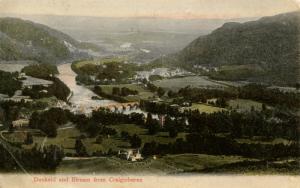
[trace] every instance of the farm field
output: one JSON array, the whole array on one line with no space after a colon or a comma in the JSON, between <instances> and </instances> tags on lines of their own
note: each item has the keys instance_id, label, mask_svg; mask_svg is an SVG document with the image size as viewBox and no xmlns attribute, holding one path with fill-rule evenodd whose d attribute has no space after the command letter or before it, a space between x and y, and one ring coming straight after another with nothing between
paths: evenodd
<instances>
[{"instance_id":1,"label":"farm field","mask_svg":"<svg viewBox=\"0 0 300 188\"><path fill-rule=\"evenodd\" d=\"M170 90L177 91L181 88L188 86L202 88L212 88L217 89L217 88L221 89L226 87L226 86L213 81L210 81L207 77L199 76L187 76L189 77L176 78L166 79L155 81L154 83L156 86L164 88Z\"/></svg>"},{"instance_id":2,"label":"farm field","mask_svg":"<svg viewBox=\"0 0 300 188\"><path fill-rule=\"evenodd\" d=\"M119 88L126 87L132 90L135 90L139 92L139 94L137 95L128 96L124 97L126 100L134 102L134 101L138 101L142 99L147 99L152 97L156 95L155 94L147 90L140 85L136 84L119 84L117 85L100 85L100 86L102 89L102 91L108 94L112 94L112 91L113 87L117 87Z\"/></svg>"},{"instance_id":3,"label":"farm field","mask_svg":"<svg viewBox=\"0 0 300 188\"><path fill-rule=\"evenodd\" d=\"M200 113L204 112L207 113L213 113L223 111L228 109L217 107L215 107L207 104L193 103L191 107L183 107L182 110L189 109L193 110L191 111L198 110L199 110Z\"/></svg>"},{"instance_id":4,"label":"farm field","mask_svg":"<svg viewBox=\"0 0 300 188\"><path fill-rule=\"evenodd\" d=\"M237 109L243 111L250 111L252 107L253 108L258 111L261 111L262 109L262 103L256 101L244 99L233 99L235 100L230 100L228 103L229 107L231 107L233 109Z\"/></svg>"},{"instance_id":5,"label":"farm field","mask_svg":"<svg viewBox=\"0 0 300 188\"><path fill-rule=\"evenodd\" d=\"M126 131L130 133L130 135L136 134L141 138L143 143L155 141L159 143L165 144L168 143L176 141L177 138L183 138L185 137L185 133L179 133L177 137L175 138L170 138L168 134L168 132L160 132L154 135L148 135L148 130L140 126L132 124L121 124L119 125L112 125L109 127L116 129L119 134L123 131Z\"/></svg>"},{"instance_id":6,"label":"farm field","mask_svg":"<svg viewBox=\"0 0 300 188\"><path fill-rule=\"evenodd\" d=\"M33 134L33 144L29 145L23 145L24 148L29 148L33 147L35 143L39 146L43 145L46 146L51 145L55 145L62 146L66 153L75 153L74 147L76 139L81 136L85 135L85 137L82 141L86 148L89 154L98 151L106 152L111 149L113 151L117 151L121 149L130 148L130 144L128 140L122 139L120 135L122 131L126 131L130 133L130 135L136 134L142 139L142 143L145 143L155 141L162 144L173 142L178 138L184 138L186 133L179 133L177 138L170 138L167 132L160 132L155 135L148 135L148 130L140 126L132 124L121 124L117 125L113 125L107 126L113 128L117 131L117 135L111 136L103 136L103 140L101 144L96 143L96 138L88 138L85 134L80 132L77 128L72 127L68 127L62 128L57 130L57 137L53 138L48 137L48 138L40 134ZM5 133L5 138L13 142L23 143L26 138L26 133L17 131L13 133Z\"/></svg>"},{"instance_id":7,"label":"farm field","mask_svg":"<svg viewBox=\"0 0 300 188\"><path fill-rule=\"evenodd\" d=\"M127 58L123 57L115 57L111 58L106 58L99 60L90 60L82 61L74 63L74 66L77 68L79 68L87 64L99 65L112 62L122 62L126 61Z\"/></svg>"},{"instance_id":8,"label":"farm field","mask_svg":"<svg viewBox=\"0 0 300 188\"><path fill-rule=\"evenodd\" d=\"M240 139L235 139L238 143L255 144L273 144L271 145L280 144L289 145L296 142L293 141L290 141L286 139L282 138L277 138L270 140L265 141L261 139L254 139L242 138Z\"/></svg>"},{"instance_id":9,"label":"farm field","mask_svg":"<svg viewBox=\"0 0 300 188\"><path fill-rule=\"evenodd\" d=\"M210 77L219 80L247 80L247 78L248 78L255 75L257 76L263 73L265 71L258 65L244 64L246 65L225 65L221 66L217 72L214 72L210 74Z\"/></svg>"},{"instance_id":10,"label":"farm field","mask_svg":"<svg viewBox=\"0 0 300 188\"><path fill-rule=\"evenodd\" d=\"M36 63L33 61L0 61L0 70L6 71L9 72L14 72L18 71L19 72L26 66L32 63Z\"/></svg>"},{"instance_id":11,"label":"farm field","mask_svg":"<svg viewBox=\"0 0 300 188\"><path fill-rule=\"evenodd\" d=\"M105 173L110 173L135 174L154 174L159 175L174 174L196 170L203 170L201 169L216 167L221 165L233 163L238 162L245 160L245 158L238 156L219 156L200 154L181 154L179 155L167 155L162 157L155 160L151 158L149 158L141 162L131 162L114 157L102 157L91 159L76 159L64 160L58 168L56 172L59 173L70 173L74 172L81 173L94 173L98 174Z\"/></svg>"}]
</instances>

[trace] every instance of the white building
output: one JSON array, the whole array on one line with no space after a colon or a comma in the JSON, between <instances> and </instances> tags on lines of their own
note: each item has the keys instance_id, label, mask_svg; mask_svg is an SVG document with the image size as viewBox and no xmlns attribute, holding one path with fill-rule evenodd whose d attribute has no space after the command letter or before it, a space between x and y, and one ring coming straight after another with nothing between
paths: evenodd
<instances>
[{"instance_id":1,"label":"white building","mask_svg":"<svg viewBox=\"0 0 300 188\"><path fill-rule=\"evenodd\" d=\"M12 124L14 128L28 127L29 123L29 120L27 119L20 119L13 121Z\"/></svg>"},{"instance_id":2,"label":"white building","mask_svg":"<svg viewBox=\"0 0 300 188\"><path fill-rule=\"evenodd\" d=\"M129 161L134 161L132 162L136 161L143 160L143 158L140 152L139 153L139 149L135 150L137 149L129 149L121 151L119 149L118 156L121 158L125 159Z\"/></svg>"}]
</instances>

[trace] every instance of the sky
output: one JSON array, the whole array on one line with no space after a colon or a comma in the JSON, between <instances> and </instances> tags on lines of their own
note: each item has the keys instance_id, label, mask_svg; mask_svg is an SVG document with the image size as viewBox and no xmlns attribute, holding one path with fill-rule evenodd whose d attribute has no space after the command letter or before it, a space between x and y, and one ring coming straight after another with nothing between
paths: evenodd
<instances>
[{"instance_id":1,"label":"sky","mask_svg":"<svg viewBox=\"0 0 300 188\"><path fill-rule=\"evenodd\" d=\"M281 13L299 10L300 6L300 0L0 0L0 13L9 14L50 15L85 16L108 17L152 17L167 18L182 19L217 18L230 18L253 17L269 16Z\"/></svg>"}]
</instances>

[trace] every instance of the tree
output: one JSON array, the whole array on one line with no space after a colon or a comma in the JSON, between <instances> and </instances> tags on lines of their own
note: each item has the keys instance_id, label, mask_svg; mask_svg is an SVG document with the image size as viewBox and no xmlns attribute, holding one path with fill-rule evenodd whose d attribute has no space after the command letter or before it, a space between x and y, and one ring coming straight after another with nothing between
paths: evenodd
<instances>
[{"instance_id":1,"label":"tree","mask_svg":"<svg viewBox=\"0 0 300 188\"><path fill-rule=\"evenodd\" d=\"M158 88L153 84L149 82L147 84L147 88L152 92L156 92Z\"/></svg>"},{"instance_id":2,"label":"tree","mask_svg":"<svg viewBox=\"0 0 300 188\"><path fill-rule=\"evenodd\" d=\"M96 139L96 143L98 144L102 144L103 140L103 137L100 135L98 135Z\"/></svg>"},{"instance_id":3,"label":"tree","mask_svg":"<svg viewBox=\"0 0 300 188\"><path fill-rule=\"evenodd\" d=\"M120 88L116 87L113 87L112 92L113 95L120 95Z\"/></svg>"},{"instance_id":4,"label":"tree","mask_svg":"<svg viewBox=\"0 0 300 188\"><path fill-rule=\"evenodd\" d=\"M173 138L177 137L178 133L178 132L175 126L171 126L173 127L169 127L169 135L172 139Z\"/></svg>"},{"instance_id":5,"label":"tree","mask_svg":"<svg viewBox=\"0 0 300 188\"><path fill-rule=\"evenodd\" d=\"M12 123L10 121L9 126L9 131L8 129L9 133L13 133L15 129Z\"/></svg>"},{"instance_id":6,"label":"tree","mask_svg":"<svg viewBox=\"0 0 300 188\"><path fill-rule=\"evenodd\" d=\"M154 141L153 141L149 143L145 143L143 148L142 150L142 154L146 156L147 156L151 155L156 154L157 150L157 143Z\"/></svg>"},{"instance_id":7,"label":"tree","mask_svg":"<svg viewBox=\"0 0 300 188\"><path fill-rule=\"evenodd\" d=\"M95 86L94 88L94 92L97 94L101 94L102 92L102 88L99 86Z\"/></svg>"},{"instance_id":8,"label":"tree","mask_svg":"<svg viewBox=\"0 0 300 188\"><path fill-rule=\"evenodd\" d=\"M150 113L148 113L147 116L146 121L146 125L147 127L151 125L153 120L152 118L152 114Z\"/></svg>"},{"instance_id":9,"label":"tree","mask_svg":"<svg viewBox=\"0 0 300 188\"><path fill-rule=\"evenodd\" d=\"M224 108L228 105L225 99L226 98L220 97L222 98L218 98L216 101L216 106Z\"/></svg>"},{"instance_id":10,"label":"tree","mask_svg":"<svg viewBox=\"0 0 300 188\"><path fill-rule=\"evenodd\" d=\"M81 139L76 139L75 146L75 150L78 156L86 156L88 155L86 149L86 148L83 143Z\"/></svg>"},{"instance_id":11,"label":"tree","mask_svg":"<svg viewBox=\"0 0 300 188\"><path fill-rule=\"evenodd\" d=\"M0 70L0 93L4 94L8 94L9 96L13 96L16 90L21 89L22 83L17 79L17 75L16 75L13 73L11 73L3 71Z\"/></svg>"},{"instance_id":12,"label":"tree","mask_svg":"<svg viewBox=\"0 0 300 188\"><path fill-rule=\"evenodd\" d=\"M41 126L41 128L40 129L50 137L56 137L57 135L57 127L58 127L57 123L53 120L45 119L45 120Z\"/></svg>"},{"instance_id":13,"label":"tree","mask_svg":"<svg viewBox=\"0 0 300 188\"><path fill-rule=\"evenodd\" d=\"M262 111L264 111L268 108L266 108L266 104L264 103L262 103Z\"/></svg>"},{"instance_id":14,"label":"tree","mask_svg":"<svg viewBox=\"0 0 300 188\"><path fill-rule=\"evenodd\" d=\"M157 93L159 97L161 97L165 94L165 90L161 87L160 86L157 90Z\"/></svg>"},{"instance_id":15,"label":"tree","mask_svg":"<svg viewBox=\"0 0 300 188\"><path fill-rule=\"evenodd\" d=\"M167 94L169 98L173 98L176 97L177 93L176 95L176 92L171 91L173 90L169 90Z\"/></svg>"},{"instance_id":16,"label":"tree","mask_svg":"<svg viewBox=\"0 0 300 188\"><path fill-rule=\"evenodd\" d=\"M152 121L152 122L148 127L148 131L150 135L153 135L157 133L158 132L160 127L158 121Z\"/></svg>"},{"instance_id":17,"label":"tree","mask_svg":"<svg viewBox=\"0 0 300 188\"><path fill-rule=\"evenodd\" d=\"M133 148L139 148L141 145L142 141L140 137L138 135L134 134L131 138L130 136L130 143Z\"/></svg>"},{"instance_id":18,"label":"tree","mask_svg":"<svg viewBox=\"0 0 300 188\"><path fill-rule=\"evenodd\" d=\"M299 90L300 88L300 83L296 83L295 86L296 90Z\"/></svg>"},{"instance_id":19,"label":"tree","mask_svg":"<svg viewBox=\"0 0 300 188\"><path fill-rule=\"evenodd\" d=\"M138 113L133 112L133 113L130 114L130 119L132 123L139 125L143 125L145 123L144 114Z\"/></svg>"},{"instance_id":20,"label":"tree","mask_svg":"<svg viewBox=\"0 0 300 188\"><path fill-rule=\"evenodd\" d=\"M121 132L121 137L125 140L127 140L130 136L128 132L124 131Z\"/></svg>"},{"instance_id":21,"label":"tree","mask_svg":"<svg viewBox=\"0 0 300 188\"><path fill-rule=\"evenodd\" d=\"M24 143L27 145L29 145L33 143L33 137L31 133L27 133L26 139L25 139Z\"/></svg>"}]
</instances>

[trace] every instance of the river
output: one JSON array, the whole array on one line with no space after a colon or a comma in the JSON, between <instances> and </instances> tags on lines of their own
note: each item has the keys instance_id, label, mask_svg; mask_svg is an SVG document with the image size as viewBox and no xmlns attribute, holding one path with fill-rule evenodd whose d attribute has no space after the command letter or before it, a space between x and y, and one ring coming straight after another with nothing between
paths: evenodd
<instances>
[{"instance_id":1,"label":"river","mask_svg":"<svg viewBox=\"0 0 300 188\"><path fill-rule=\"evenodd\" d=\"M59 73L60 73L57 77L67 85L70 89L73 94L70 99L69 101L72 105L72 108L74 108L85 113L90 113L94 108L102 106L107 106L112 104L116 104L119 102L103 99L105 100L95 100L91 99L92 97L97 95L94 93L89 89L83 86L79 85L76 84L76 73L72 70L71 65L71 63L65 63L67 64L62 64L58 66Z\"/></svg>"},{"instance_id":2,"label":"river","mask_svg":"<svg viewBox=\"0 0 300 188\"><path fill-rule=\"evenodd\" d=\"M118 102L111 100L104 99L102 100L95 100L91 99L93 95L94 96L98 96L89 89L83 86L79 85L76 84L76 73L72 70L71 65L71 63L66 63L58 66L59 73L60 73L57 77L67 85L70 89L73 94L71 97L69 101L71 104L71 111L75 112L88 114L92 112L95 108L103 107L116 104L120 104ZM138 113L143 113L145 116L146 114L147 113L139 109L131 109L133 110L126 109L128 110L122 111L122 113L127 114L135 112ZM154 118L158 118L154 115L153 114Z\"/></svg>"}]
</instances>

